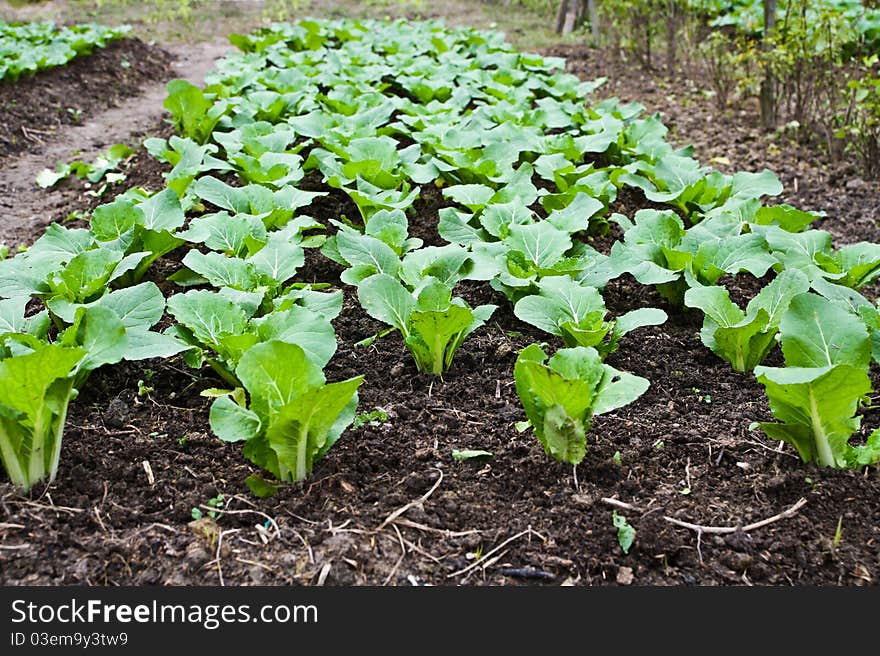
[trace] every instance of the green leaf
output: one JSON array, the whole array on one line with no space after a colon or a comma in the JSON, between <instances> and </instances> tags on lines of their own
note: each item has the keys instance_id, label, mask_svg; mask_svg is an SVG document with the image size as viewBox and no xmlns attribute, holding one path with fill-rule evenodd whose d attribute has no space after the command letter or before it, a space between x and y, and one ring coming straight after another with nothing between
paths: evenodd
<instances>
[{"instance_id":1,"label":"green leaf","mask_svg":"<svg viewBox=\"0 0 880 656\"><path fill-rule=\"evenodd\" d=\"M168 311L176 320L190 330L199 342L213 348L220 344L223 335L238 335L246 331L247 317L244 311L232 301L214 292L203 290L195 290L182 294L177 294L169 298L167 303Z\"/></svg>"},{"instance_id":2,"label":"green leaf","mask_svg":"<svg viewBox=\"0 0 880 656\"><path fill-rule=\"evenodd\" d=\"M792 300L788 311L782 318L779 326L783 356L788 367L825 367L837 364L847 364L866 369L871 357L871 345L864 323L837 304L814 294L801 294Z\"/></svg>"},{"instance_id":3,"label":"green leaf","mask_svg":"<svg viewBox=\"0 0 880 656\"><path fill-rule=\"evenodd\" d=\"M410 318L416 304L415 299L396 279L386 274L377 274L364 279L358 286L357 294L360 304L371 317L397 328L406 338L409 334L409 326Z\"/></svg>"},{"instance_id":4,"label":"green leaf","mask_svg":"<svg viewBox=\"0 0 880 656\"><path fill-rule=\"evenodd\" d=\"M265 317L254 321L260 341L278 340L300 346L313 361L321 368L325 367L336 351L336 341L333 326L327 318L300 306L294 306L287 310L273 312Z\"/></svg>"},{"instance_id":5,"label":"green leaf","mask_svg":"<svg viewBox=\"0 0 880 656\"><path fill-rule=\"evenodd\" d=\"M192 271L206 279L210 284L216 287L229 287L243 291L252 291L259 287L262 281L259 272L253 263L237 258L231 258L219 253L212 252L205 254L195 250L190 250L181 262Z\"/></svg>"},{"instance_id":6,"label":"green leaf","mask_svg":"<svg viewBox=\"0 0 880 656\"><path fill-rule=\"evenodd\" d=\"M200 178L193 184L192 189L196 196L205 201L230 212L248 214L251 209L250 199L244 188L231 186L212 176L205 176Z\"/></svg>"},{"instance_id":7,"label":"green leaf","mask_svg":"<svg viewBox=\"0 0 880 656\"><path fill-rule=\"evenodd\" d=\"M134 361L156 358L169 358L189 349L189 345L168 335L140 329L126 330L126 343L125 360Z\"/></svg>"},{"instance_id":8,"label":"green leaf","mask_svg":"<svg viewBox=\"0 0 880 656\"><path fill-rule=\"evenodd\" d=\"M464 245L477 244L483 241L484 232L469 223L473 215L451 207L446 207L439 210L438 234L446 241Z\"/></svg>"},{"instance_id":9,"label":"green leaf","mask_svg":"<svg viewBox=\"0 0 880 656\"><path fill-rule=\"evenodd\" d=\"M86 352L78 368L78 382L82 382L87 374L105 364L114 364L120 362L126 355L128 344L125 327L120 318L109 308L94 306L78 309L73 325L59 336L59 342L66 346L83 348Z\"/></svg>"},{"instance_id":10,"label":"green leaf","mask_svg":"<svg viewBox=\"0 0 880 656\"><path fill-rule=\"evenodd\" d=\"M774 225L788 232L795 233L800 232L807 228L811 223L823 215L799 210L789 205L761 206L757 211L754 218L755 223L761 225Z\"/></svg>"},{"instance_id":11,"label":"green leaf","mask_svg":"<svg viewBox=\"0 0 880 656\"><path fill-rule=\"evenodd\" d=\"M772 439L782 440L793 444L804 462L815 461L824 466L846 467L849 450L848 440L859 428L860 418L854 417L860 400L871 391L871 384L865 369L847 364L838 364L827 367L793 367L779 368L759 367L754 371L760 384L764 385L773 415L780 423L765 422L757 425Z\"/></svg>"},{"instance_id":12,"label":"green leaf","mask_svg":"<svg viewBox=\"0 0 880 656\"><path fill-rule=\"evenodd\" d=\"M473 212L477 212L487 206L496 192L493 188L484 185L476 184L465 184L463 185L456 185L445 188L442 192L443 196L450 199L455 202L468 208Z\"/></svg>"},{"instance_id":13,"label":"green leaf","mask_svg":"<svg viewBox=\"0 0 880 656\"><path fill-rule=\"evenodd\" d=\"M294 242L286 234L271 233L264 246L247 260L256 268L258 273L279 284L289 280L295 276L297 271L305 262L305 255L302 246Z\"/></svg>"},{"instance_id":14,"label":"green leaf","mask_svg":"<svg viewBox=\"0 0 880 656\"><path fill-rule=\"evenodd\" d=\"M35 181L39 187L44 189L52 187L61 180L71 175L72 171L69 165L59 164L57 170L44 169L36 176Z\"/></svg>"},{"instance_id":15,"label":"green leaf","mask_svg":"<svg viewBox=\"0 0 880 656\"><path fill-rule=\"evenodd\" d=\"M553 226L562 231L571 234L589 229L591 218L605 208L602 202L582 192L578 192L566 208L550 212L546 220Z\"/></svg>"},{"instance_id":16,"label":"green leaf","mask_svg":"<svg viewBox=\"0 0 880 656\"><path fill-rule=\"evenodd\" d=\"M400 258L391 247L374 237L357 233L352 231L340 230L336 236L336 246L340 255L348 264L350 268L342 274L342 281L348 284L358 285L365 279L376 274L386 274L390 276L396 276L401 268Z\"/></svg>"},{"instance_id":17,"label":"green leaf","mask_svg":"<svg viewBox=\"0 0 880 656\"><path fill-rule=\"evenodd\" d=\"M261 428L260 418L253 412L241 406L227 396L222 396L215 399L211 407L209 417L211 429L220 439L226 442L235 442L248 440L257 436Z\"/></svg>"},{"instance_id":18,"label":"green leaf","mask_svg":"<svg viewBox=\"0 0 880 656\"><path fill-rule=\"evenodd\" d=\"M452 450L452 457L456 460L460 460L481 459L494 457L492 453L484 450Z\"/></svg>"},{"instance_id":19,"label":"green leaf","mask_svg":"<svg viewBox=\"0 0 880 656\"><path fill-rule=\"evenodd\" d=\"M59 464L61 445L68 404L73 392L74 371L85 353L82 349L64 347L57 344L40 345L31 353L9 357L0 361L0 459L11 482L25 491L44 479L54 480Z\"/></svg>"},{"instance_id":20,"label":"green leaf","mask_svg":"<svg viewBox=\"0 0 880 656\"><path fill-rule=\"evenodd\" d=\"M280 491L280 486L269 481L256 474L252 474L245 479L245 482L252 494L258 498L263 499L271 497Z\"/></svg>"},{"instance_id":21,"label":"green leaf","mask_svg":"<svg viewBox=\"0 0 880 656\"><path fill-rule=\"evenodd\" d=\"M614 336L617 340L632 331L647 326L661 325L667 321L668 317L665 311L655 308L640 308L626 313L618 317L615 322L614 331Z\"/></svg>"},{"instance_id":22,"label":"green leaf","mask_svg":"<svg viewBox=\"0 0 880 656\"><path fill-rule=\"evenodd\" d=\"M554 227L547 222L526 225L514 225L509 228L509 235L504 241L505 245L513 251L519 251L529 263L537 269L550 269L558 262L573 245L571 239L568 234Z\"/></svg>"},{"instance_id":23,"label":"green leaf","mask_svg":"<svg viewBox=\"0 0 880 656\"><path fill-rule=\"evenodd\" d=\"M144 218L142 210L130 201L120 198L111 203L101 205L95 208L90 224L91 229L99 241L119 241L118 250L126 250L128 245L124 241L127 234L133 230L135 226L143 224Z\"/></svg>"},{"instance_id":24,"label":"green leaf","mask_svg":"<svg viewBox=\"0 0 880 656\"><path fill-rule=\"evenodd\" d=\"M781 194L783 190L782 185L775 174L768 169L765 169L759 173L745 172L738 172L732 176L732 184L730 194L733 197L758 198L765 196L777 196Z\"/></svg>"},{"instance_id":25,"label":"green leaf","mask_svg":"<svg viewBox=\"0 0 880 656\"><path fill-rule=\"evenodd\" d=\"M165 306L165 300L156 283L146 282L135 286L117 290L105 295L96 304L109 309L117 315L127 329L140 329L147 330L157 323L164 314Z\"/></svg>"},{"instance_id":26,"label":"green leaf","mask_svg":"<svg viewBox=\"0 0 880 656\"><path fill-rule=\"evenodd\" d=\"M625 372L619 371L605 364L605 374L599 387L594 401L593 414L598 415L607 413L634 402L648 390L650 383L647 379Z\"/></svg>"},{"instance_id":27,"label":"green leaf","mask_svg":"<svg viewBox=\"0 0 880 656\"><path fill-rule=\"evenodd\" d=\"M319 366L314 363L300 346L279 341L270 341L256 345L245 353L235 370L238 377L251 396L250 407L265 424L284 407L295 399L301 397L309 391L324 384L325 378Z\"/></svg>"},{"instance_id":28,"label":"green leaf","mask_svg":"<svg viewBox=\"0 0 880 656\"><path fill-rule=\"evenodd\" d=\"M146 229L159 232L164 231L172 232L182 227L185 222L185 216L178 196L172 189L166 188L141 202L138 206L143 215L143 225Z\"/></svg>"},{"instance_id":29,"label":"green leaf","mask_svg":"<svg viewBox=\"0 0 880 656\"><path fill-rule=\"evenodd\" d=\"M30 317L26 317L26 307L29 301L29 297L24 296L15 298L0 300L0 338L5 333L29 334L44 340L50 324L48 313L44 311Z\"/></svg>"},{"instance_id":30,"label":"green leaf","mask_svg":"<svg viewBox=\"0 0 880 656\"><path fill-rule=\"evenodd\" d=\"M795 297L808 291L810 287L810 283L805 275L797 270L784 270L770 283L759 292L749 303L747 307L747 315L751 315L764 308L768 316L768 325L776 328L790 306L791 302Z\"/></svg>"},{"instance_id":31,"label":"green leaf","mask_svg":"<svg viewBox=\"0 0 880 656\"><path fill-rule=\"evenodd\" d=\"M617 530L617 539L620 547L624 554L628 554L635 540L636 535L636 531L628 522L626 517L617 513L617 511L612 511L612 519L613 525Z\"/></svg>"}]
</instances>

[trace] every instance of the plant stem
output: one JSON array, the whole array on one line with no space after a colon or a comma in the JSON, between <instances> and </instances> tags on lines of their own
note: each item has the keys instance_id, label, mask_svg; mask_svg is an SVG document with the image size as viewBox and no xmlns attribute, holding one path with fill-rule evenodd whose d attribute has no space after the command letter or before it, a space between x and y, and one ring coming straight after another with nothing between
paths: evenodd
<instances>
[{"instance_id":1,"label":"plant stem","mask_svg":"<svg viewBox=\"0 0 880 656\"><path fill-rule=\"evenodd\" d=\"M205 361L220 377L223 381L229 384L234 388L240 387L242 386L240 382L220 361L214 358L205 357Z\"/></svg>"},{"instance_id":2,"label":"plant stem","mask_svg":"<svg viewBox=\"0 0 880 656\"><path fill-rule=\"evenodd\" d=\"M822 425L814 392L811 389L809 393L810 405L810 413L815 453L817 461L820 465L831 467L838 467L837 462L833 455L827 433Z\"/></svg>"}]
</instances>

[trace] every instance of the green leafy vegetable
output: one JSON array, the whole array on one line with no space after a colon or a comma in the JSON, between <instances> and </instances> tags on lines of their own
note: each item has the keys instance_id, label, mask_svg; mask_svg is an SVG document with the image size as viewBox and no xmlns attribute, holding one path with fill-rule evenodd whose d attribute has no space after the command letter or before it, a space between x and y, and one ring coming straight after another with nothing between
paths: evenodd
<instances>
[{"instance_id":1,"label":"green leafy vegetable","mask_svg":"<svg viewBox=\"0 0 880 656\"><path fill-rule=\"evenodd\" d=\"M567 346L595 347L603 358L618 348L620 339L629 332L642 327L663 324L668 317L662 310L651 308L633 310L612 321L604 320L607 313L604 302L597 289L574 282L566 276L544 278L538 285L539 294L524 297L515 304L514 313L518 318L551 334L563 337Z\"/></svg>"},{"instance_id":2,"label":"green leafy vegetable","mask_svg":"<svg viewBox=\"0 0 880 656\"><path fill-rule=\"evenodd\" d=\"M449 287L433 278L427 278L421 288L415 293L411 292L395 278L381 272L367 278L358 285L358 299L369 315L399 330L420 371L440 376L449 369L456 352L468 335L481 326L490 318L496 306L484 305L472 309L461 298L453 298Z\"/></svg>"},{"instance_id":3,"label":"green leafy vegetable","mask_svg":"<svg viewBox=\"0 0 880 656\"><path fill-rule=\"evenodd\" d=\"M57 473L68 404L75 394L73 386L75 370L85 354L81 348L68 348L55 344L45 344L30 353L11 357L0 361L0 455L7 474L14 484L26 491L36 484L46 479L53 481Z\"/></svg>"},{"instance_id":4,"label":"green leafy vegetable","mask_svg":"<svg viewBox=\"0 0 880 656\"><path fill-rule=\"evenodd\" d=\"M593 415L606 413L635 401L648 389L650 383L646 379L619 371L603 363L595 348L579 347L559 350L548 362L546 354L540 345L534 344L520 351L514 370L516 389L527 416L546 452L557 460L575 465L582 461L586 452L586 435L590 428Z\"/></svg>"},{"instance_id":5,"label":"green leafy vegetable","mask_svg":"<svg viewBox=\"0 0 880 656\"><path fill-rule=\"evenodd\" d=\"M177 79L168 82L167 87L168 95L164 104L165 108L171 113L175 126L186 136L191 138L200 144L206 143L210 137L214 128L227 109L227 103L221 100L213 101L206 96L202 89L185 80Z\"/></svg>"},{"instance_id":6,"label":"green leafy vegetable","mask_svg":"<svg viewBox=\"0 0 880 656\"><path fill-rule=\"evenodd\" d=\"M298 345L319 368L326 366L336 349L335 333L328 318L303 306L295 305L258 317L253 316L254 308L249 312L228 292L215 292L204 290L194 290L189 292L172 296L168 301L168 311L179 323L167 332L193 348L187 356L188 364L200 367L205 361L226 381L237 386L238 382L234 374L243 355L256 344L272 340Z\"/></svg>"},{"instance_id":7,"label":"green leafy vegetable","mask_svg":"<svg viewBox=\"0 0 880 656\"><path fill-rule=\"evenodd\" d=\"M781 368L759 367L755 370L758 382L764 385L772 413L779 423L765 422L752 424L772 439L785 441L793 445L804 462L814 461L823 466L839 468L876 462L878 457L868 458L870 450L880 458L880 452L876 452L876 438L865 448L853 447L848 440L859 430L861 419L855 415L860 400L871 391L871 383L865 370L848 364L835 364L822 367L791 367Z\"/></svg>"},{"instance_id":8,"label":"green leafy vegetable","mask_svg":"<svg viewBox=\"0 0 880 656\"><path fill-rule=\"evenodd\" d=\"M689 289L685 295L685 306L701 309L705 315L701 335L702 342L715 353L730 363L736 371L750 371L762 362L775 344L775 339L779 326L793 299L809 290L809 282L803 274L796 270L783 272L750 301L745 312L732 302L726 289L715 286L700 286Z\"/></svg>"},{"instance_id":9,"label":"green leafy vegetable","mask_svg":"<svg viewBox=\"0 0 880 656\"><path fill-rule=\"evenodd\" d=\"M242 357L235 372L250 397L250 403L246 405L237 401L234 394L217 398L211 407L210 420L212 429L219 438L228 442L244 442L244 454L251 462L273 474L278 480L286 482L301 481L311 473L315 462L331 448L354 418L357 406L357 390L364 378L358 377L336 383L326 383L322 371L298 345L273 340L253 347Z\"/></svg>"}]
</instances>

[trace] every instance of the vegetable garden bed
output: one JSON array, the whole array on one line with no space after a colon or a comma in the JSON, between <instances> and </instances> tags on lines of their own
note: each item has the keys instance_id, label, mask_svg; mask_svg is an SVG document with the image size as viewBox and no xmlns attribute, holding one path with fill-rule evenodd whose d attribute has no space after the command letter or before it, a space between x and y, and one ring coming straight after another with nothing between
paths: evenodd
<instances>
[{"instance_id":1,"label":"vegetable garden bed","mask_svg":"<svg viewBox=\"0 0 880 656\"><path fill-rule=\"evenodd\" d=\"M751 372L737 373L700 343L701 312L670 309L654 289L623 275L605 285L604 302L613 317L641 308L666 308L671 319L626 338L606 363L651 381L648 390L632 404L594 418L576 483L570 467L551 460L531 433L520 434L514 425L525 418L512 375L519 350L534 342L563 343L514 316L514 305L485 282L465 279L454 290L472 307L498 305L490 319L462 343L449 372L441 378L420 372L395 333L360 345L386 326L366 316L352 287L343 283L344 266L308 249L297 282L329 283L344 292L343 310L334 323L339 348L324 371L331 382L367 375L359 391L361 419L316 465L312 477L263 500L251 496L243 480L253 472L236 444L224 445L208 431L210 402L198 392L225 383L176 359L122 364L93 373L70 409L58 480L43 495L26 498L9 491L2 497L4 545L1 580L6 583L454 583L848 583L874 582L879 565L878 530L880 478L876 469L832 470L802 464L794 451L747 429L752 421L771 421L763 391ZM443 245L436 229L450 200L431 182L420 185L407 230L427 246ZM297 186L330 192L302 210L325 225L341 216L359 216L347 193L321 185L321 176L310 175ZM741 307L772 279L733 271L720 279ZM181 267L179 254L159 260L147 274L167 297L181 291L166 276ZM651 203L622 191L608 208L629 215ZM609 235L583 239L605 255L623 234L616 224ZM880 412L867 408L856 444L880 423ZM137 183L155 192L166 183L155 174ZM775 351L764 364L782 366L782 356Z\"/></svg>"},{"instance_id":2,"label":"vegetable garden bed","mask_svg":"<svg viewBox=\"0 0 880 656\"><path fill-rule=\"evenodd\" d=\"M149 45L135 38L128 38L112 42L88 55L76 58L67 63L14 81L0 81L0 158L24 151L37 151L67 126L79 124L94 114L127 101L147 84L168 77L170 56L159 47Z\"/></svg>"}]
</instances>

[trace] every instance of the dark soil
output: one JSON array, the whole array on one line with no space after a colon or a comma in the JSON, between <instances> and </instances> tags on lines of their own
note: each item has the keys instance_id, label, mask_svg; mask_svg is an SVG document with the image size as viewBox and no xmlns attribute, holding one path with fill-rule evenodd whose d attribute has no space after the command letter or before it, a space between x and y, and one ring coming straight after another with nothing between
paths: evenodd
<instances>
[{"instance_id":1,"label":"dark soil","mask_svg":"<svg viewBox=\"0 0 880 656\"><path fill-rule=\"evenodd\" d=\"M137 94L140 88L157 80L167 78L170 71L171 56L160 48L146 44L137 38L118 41L96 50L90 55L74 59L66 65L54 68L14 82L0 82L0 158L23 151L36 152L66 126L80 124L93 115L113 106L121 105Z\"/></svg>"},{"instance_id":2,"label":"dark soil","mask_svg":"<svg viewBox=\"0 0 880 656\"><path fill-rule=\"evenodd\" d=\"M354 344L384 327L364 315L350 289L336 326L340 349L326 371L331 381L364 373L360 411L385 410L388 421L349 430L302 485L290 485L269 500L254 499L242 481L254 471L234 444L223 444L208 431L208 400L198 392L221 384L208 371L194 372L177 360L98 371L71 407L58 481L26 499L0 483L0 583L7 584L500 584L805 584L876 585L880 566L880 472L834 471L803 465L793 452L748 429L750 422L770 419L762 390L751 374L737 374L699 343L700 315L670 311L670 322L632 334L608 363L651 380L651 389L634 404L594 420L587 456L576 472L550 459L530 433L518 433L514 425L525 418L514 389L512 373L517 351L531 342L557 342L513 317L509 303L484 284L467 283L459 291L471 303L493 302L499 306L490 322L466 341L444 379L418 374L398 335L389 335L364 348ZM835 187L836 168L805 165L786 146L779 155L766 156L766 142L741 115L718 119L705 99L695 105L668 99L653 80L629 69L604 69L590 51L575 54L573 67L585 76L608 75L617 81L612 93L641 100L698 145L697 155L707 160L723 152L733 169L769 166L779 171L789 190L798 175L799 191L785 196L793 204L829 211L823 225L843 242L874 238L879 201L876 186ZM613 315L638 307L666 306L654 291L626 277L610 284L604 296ZM438 198L425 187L410 233L435 240ZM802 500L807 502L791 515L756 530L713 534L674 525L666 517L705 526L738 527L777 515ZM311 251L298 279L338 283L339 267ZM304 211L324 220L353 212L346 199L329 196ZM623 555L611 519L615 508L638 531L631 552ZM743 304L757 289L756 281L739 275L723 280ZM192 510L222 494L227 512L192 522ZM493 453L490 459L456 461L452 450L481 449ZM863 434L880 424L880 411L866 412ZM632 507L622 510L605 499L616 499ZM623 199L631 212L638 200ZM155 182L158 171L142 179Z\"/></svg>"}]
</instances>

